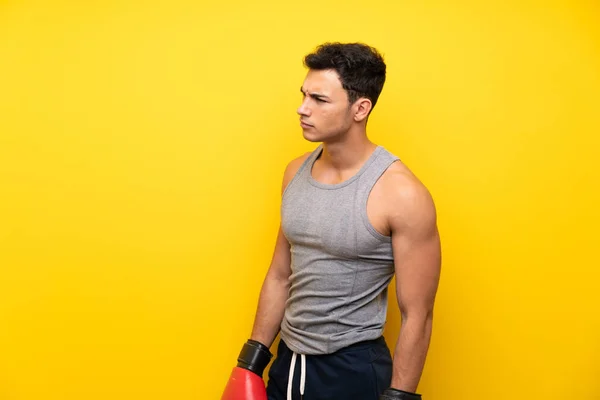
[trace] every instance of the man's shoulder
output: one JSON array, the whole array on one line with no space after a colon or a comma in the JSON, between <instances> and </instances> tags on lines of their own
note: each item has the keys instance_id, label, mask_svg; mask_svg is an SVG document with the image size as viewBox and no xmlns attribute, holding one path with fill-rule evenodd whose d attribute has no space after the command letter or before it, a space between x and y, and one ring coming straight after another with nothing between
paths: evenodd
<instances>
[{"instance_id":1,"label":"man's shoulder","mask_svg":"<svg viewBox=\"0 0 600 400\"><path fill-rule=\"evenodd\" d=\"M391 194L418 194L423 191L429 192L427 188L411 169L400 160L397 160L388 167L381 178L381 182L386 190L392 192Z\"/></svg>"},{"instance_id":2,"label":"man's shoulder","mask_svg":"<svg viewBox=\"0 0 600 400\"><path fill-rule=\"evenodd\" d=\"M313 152L307 152L295 158L290 161L289 162L286 167L286 171L290 170L291 171L296 173L301 166L312 153Z\"/></svg>"},{"instance_id":3,"label":"man's shoulder","mask_svg":"<svg viewBox=\"0 0 600 400\"><path fill-rule=\"evenodd\" d=\"M283 183L283 191L289 183L297 173L302 165L313 152L307 152L291 160L287 165L284 172Z\"/></svg>"},{"instance_id":4,"label":"man's shoulder","mask_svg":"<svg viewBox=\"0 0 600 400\"><path fill-rule=\"evenodd\" d=\"M409 218L413 216L428 214L435 215L435 207L432 196L429 190L425 185L405 164L398 160L390 165L380 179L381 189L384 193L390 216L395 217Z\"/></svg>"}]
</instances>

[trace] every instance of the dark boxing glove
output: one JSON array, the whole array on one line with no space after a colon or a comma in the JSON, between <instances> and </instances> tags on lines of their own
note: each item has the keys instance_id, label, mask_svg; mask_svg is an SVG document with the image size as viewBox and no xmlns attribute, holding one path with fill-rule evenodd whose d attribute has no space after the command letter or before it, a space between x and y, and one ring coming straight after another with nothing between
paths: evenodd
<instances>
[{"instance_id":1,"label":"dark boxing glove","mask_svg":"<svg viewBox=\"0 0 600 400\"><path fill-rule=\"evenodd\" d=\"M249 339L244 345L238 357L238 367L249 370L262 377L264 370L269 363L272 357L272 354L268 347L257 341Z\"/></svg>"},{"instance_id":2,"label":"dark boxing glove","mask_svg":"<svg viewBox=\"0 0 600 400\"><path fill-rule=\"evenodd\" d=\"M253 340L248 340L244 345L238 357L238 364L233 370L222 397L222 400L267 400L266 391L262 375L266 367L273 356L267 347L261 343Z\"/></svg>"},{"instance_id":3,"label":"dark boxing glove","mask_svg":"<svg viewBox=\"0 0 600 400\"><path fill-rule=\"evenodd\" d=\"M382 394L378 400L421 400L422 398L420 394L412 393L392 388L387 388Z\"/></svg>"}]
</instances>

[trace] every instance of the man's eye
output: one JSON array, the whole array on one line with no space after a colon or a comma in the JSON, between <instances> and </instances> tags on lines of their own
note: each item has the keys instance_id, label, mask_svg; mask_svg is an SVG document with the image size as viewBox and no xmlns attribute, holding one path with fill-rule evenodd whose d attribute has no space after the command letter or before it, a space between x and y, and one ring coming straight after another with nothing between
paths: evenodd
<instances>
[{"instance_id":1,"label":"man's eye","mask_svg":"<svg viewBox=\"0 0 600 400\"><path fill-rule=\"evenodd\" d=\"M315 98L316 101L320 103L324 103L325 101L324 100L319 98Z\"/></svg>"}]
</instances>

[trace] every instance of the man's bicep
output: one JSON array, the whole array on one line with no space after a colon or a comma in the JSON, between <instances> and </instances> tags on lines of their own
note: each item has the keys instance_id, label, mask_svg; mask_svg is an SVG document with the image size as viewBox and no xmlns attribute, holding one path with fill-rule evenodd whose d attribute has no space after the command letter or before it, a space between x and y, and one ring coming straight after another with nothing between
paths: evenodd
<instances>
[{"instance_id":1,"label":"man's bicep","mask_svg":"<svg viewBox=\"0 0 600 400\"><path fill-rule=\"evenodd\" d=\"M291 273L291 262L290 245L280 226L278 233L271 263L268 274L277 279L288 279Z\"/></svg>"},{"instance_id":2,"label":"man's bicep","mask_svg":"<svg viewBox=\"0 0 600 400\"><path fill-rule=\"evenodd\" d=\"M423 218L413 224L404 225L403 228L392 234L392 242L395 264L397 298L402 314L407 315L411 313L431 313L432 311L439 280L441 267L441 250L439 234L434 218Z\"/></svg>"}]
</instances>

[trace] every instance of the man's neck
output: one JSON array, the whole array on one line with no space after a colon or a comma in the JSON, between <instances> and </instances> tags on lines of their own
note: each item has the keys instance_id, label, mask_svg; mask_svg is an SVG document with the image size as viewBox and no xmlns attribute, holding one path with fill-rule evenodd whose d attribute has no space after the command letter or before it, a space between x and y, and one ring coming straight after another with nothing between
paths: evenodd
<instances>
[{"instance_id":1,"label":"man's neck","mask_svg":"<svg viewBox=\"0 0 600 400\"><path fill-rule=\"evenodd\" d=\"M329 143L323 142L323 152L320 157L322 165L340 171L344 171L356 169L362 165L370 156L377 146L367 138L366 134L360 135L347 136L346 140Z\"/></svg>"}]
</instances>

